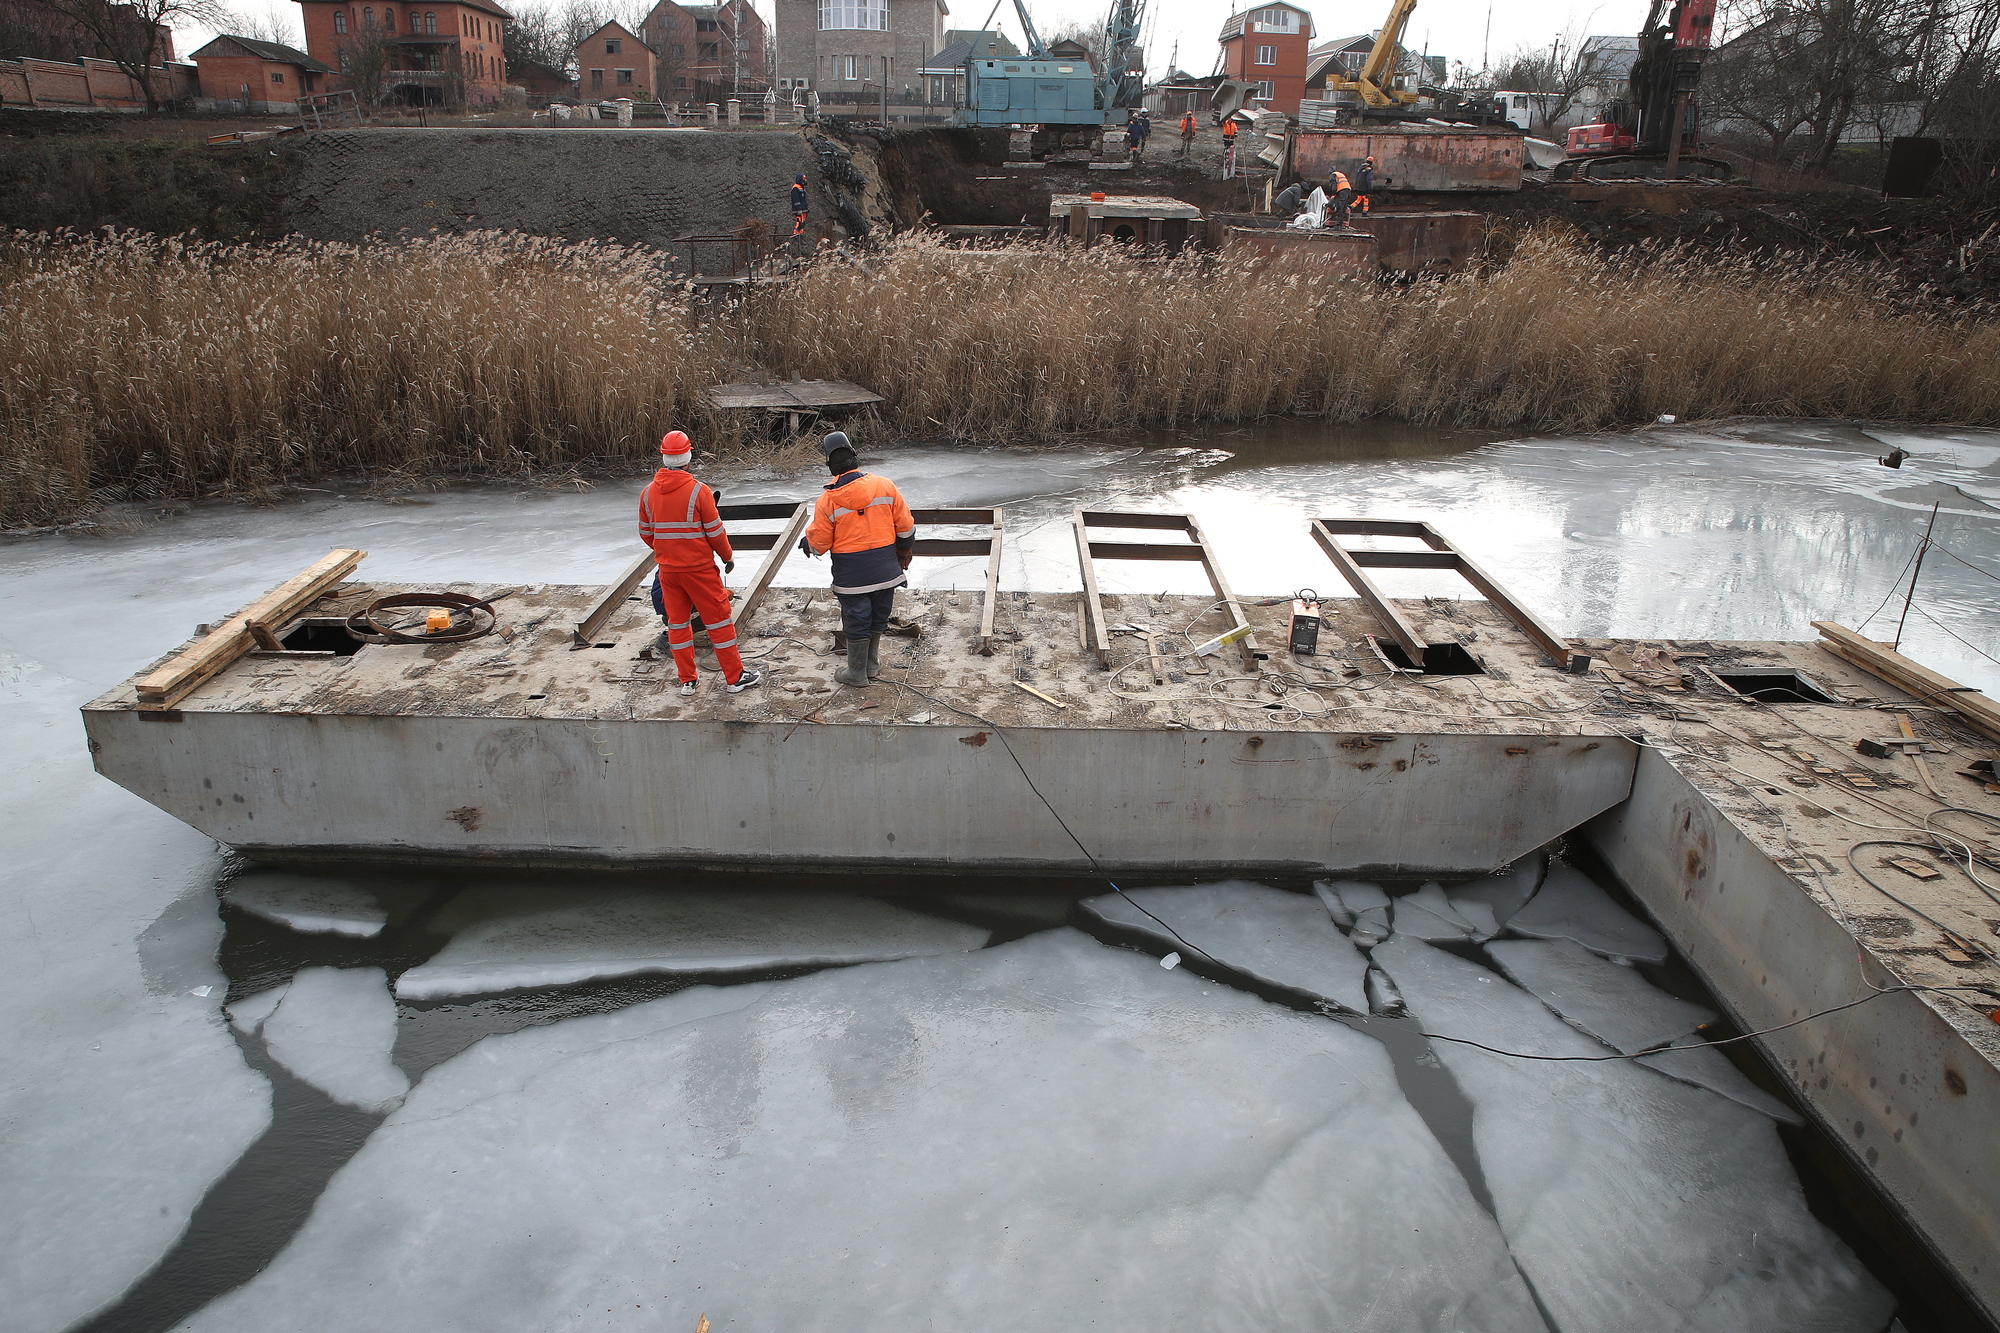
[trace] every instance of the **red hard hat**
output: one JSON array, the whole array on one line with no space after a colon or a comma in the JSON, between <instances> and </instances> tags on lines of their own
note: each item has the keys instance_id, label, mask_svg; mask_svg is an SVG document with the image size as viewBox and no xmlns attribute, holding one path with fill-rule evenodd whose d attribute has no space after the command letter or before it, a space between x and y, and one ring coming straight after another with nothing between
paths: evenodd
<instances>
[{"instance_id":1,"label":"red hard hat","mask_svg":"<svg viewBox=\"0 0 2000 1333\"><path fill-rule=\"evenodd\" d=\"M660 447L662 455L676 455L691 452L691 441L686 434L678 430L668 432L662 439Z\"/></svg>"}]
</instances>

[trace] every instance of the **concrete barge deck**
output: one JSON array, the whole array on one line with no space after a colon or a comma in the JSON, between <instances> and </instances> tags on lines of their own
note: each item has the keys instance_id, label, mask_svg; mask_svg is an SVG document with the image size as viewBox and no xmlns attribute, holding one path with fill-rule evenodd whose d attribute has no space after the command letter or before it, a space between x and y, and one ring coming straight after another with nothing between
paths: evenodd
<instances>
[{"instance_id":1,"label":"concrete barge deck","mask_svg":"<svg viewBox=\"0 0 2000 1333\"><path fill-rule=\"evenodd\" d=\"M1907 692L1816 643L1557 640L1432 532L1403 565L1460 571L1493 600L1386 599L1364 570L1399 561L1314 534L1361 597L1324 601L1317 653L1286 651L1290 598L1236 599L1188 530L1217 596L1100 593L1093 558L1159 559L1158 547L1094 540L1078 515L1081 591L913 590L898 600L917 637L887 640L882 680L866 690L835 686L837 607L826 590L774 589L761 575L738 603L739 634L765 684L728 696L705 649L701 692L684 698L651 647L659 623L634 587L523 586L496 603L496 632L461 643L342 643L344 619L383 596L420 590L343 578L170 701L145 687L199 639L83 710L98 771L251 858L281 862L363 859L464 866L533 864L1030 874L1462 876L1485 872L1565 834L1594 848L1760 1050L1783 1090L1813 1117L1973 1308L2000 1323L2000 1019L2000 788L1974 766L1996 743L1932 691ZM1204 657L1188 649L1236 623L1250 636ZM484 584L451 588L475 601L508 590Z\"/></svg>"}]
</instances>

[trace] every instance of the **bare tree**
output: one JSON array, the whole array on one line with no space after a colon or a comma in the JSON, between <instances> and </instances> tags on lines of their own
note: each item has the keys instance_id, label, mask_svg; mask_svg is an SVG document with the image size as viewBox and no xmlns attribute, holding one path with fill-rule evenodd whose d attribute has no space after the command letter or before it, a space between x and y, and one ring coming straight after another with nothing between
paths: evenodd
<instances>
[{"instance_id":1,"label":"bare tree","mask_svg":"<svg viewBox=\"0 0 2000 1333\"><path fill-rule=\"evenodd\" d=\"M338 42L336 52L339 69L346 83L367 106L380 106L390 75L396 67L398 48L394 35L385 31L372 29L349 34Z\"/></svg>"},{"instance_id":2,"label":"bare tree","mask_svg":"<svg viewBox=\"0 0 2000 1333\"><path fill-rule=\"evenodd\" d=\"M158 32L186 23L214 27L223 14L216 0L43 0L48 11L88 36L118 69L132 79L144 95L149 113L158 111L160 103L155 81L164 59Z\"/></svg>"},{"instance_id":3,"label":"bare tree","mask_svg":"<svg viewBox=\"0 0 2000 1333\"><path fill-rule=\"evenodd\" d=\"M1548 47L1520 47L1504 59L1491 77L1481 82L1495 89L1535 94L1535 128L1547 132L1560 125L1591 81L1591 70L1583 58L1581 36L1567 32Z\"/></svg>"},{"instance_id":4,"label":"bare tree","mask_svg":"<svg viewBox=\"0 0 2000 1333\"><path fill-rule=\"evenodd\" d=\"M224 9L220 11L216 20L218 30L229 35L261 40L302 50L305 46L298 29L290 20L275 13L254 14Z\"/></svg>"}]
</instances>

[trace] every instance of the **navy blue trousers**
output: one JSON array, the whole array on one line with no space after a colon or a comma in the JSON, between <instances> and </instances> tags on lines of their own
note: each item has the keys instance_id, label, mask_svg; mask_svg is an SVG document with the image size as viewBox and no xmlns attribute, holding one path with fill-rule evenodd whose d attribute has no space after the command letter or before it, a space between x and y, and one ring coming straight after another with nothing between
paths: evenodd
<instances>
[{"instance_id":1,"label":"navy blue trousers","mask_svg":"<svg viewBox=\"0 0 2000 1333\"><path fill-rule=\"evenodd\" d=\"M883 633L891 616L896 588L889 588L867 593L854 594L836 593L842 614L843 630L851 638L866 636L877 636Z\"/></svg>"}]
</instances>

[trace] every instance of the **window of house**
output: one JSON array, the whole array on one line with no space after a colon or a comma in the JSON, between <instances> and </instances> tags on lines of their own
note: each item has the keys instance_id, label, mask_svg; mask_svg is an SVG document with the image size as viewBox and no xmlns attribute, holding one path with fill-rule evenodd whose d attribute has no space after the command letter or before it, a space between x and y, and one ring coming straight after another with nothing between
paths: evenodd
<instances>
[{"instance_id":1,"label":"window of house","mask_svg":"<svg viewBox=\"0 0 2000 1333\"><path fill-rule=\"evenodd\" d=\"M426 12L424 16L424 27L423 29L426 34L435 34L437 31L436 16L434 12Z\"/></svg>"},{"instance_id":2,"label":"window of house","mask_svg":"<svg viewBox=\"0 0 2000 1333\"><path fill-rule=\"evenodd\" d=\"M590 85L593 90L601 90L603 86L603 69L590 69Z\"/></svg>"},{"instance_id":3,"label":"window of house","mask_svg":"<svg viewBox=\"0 0 2000 1333\"><path fill-rule=\"evenodd\" d=\"M622 39L605 39L605 54L616 54L621 53Z\"/></svg>"},{"instance_id":4,"label":"window of house","mask_svg":"<svg viewBox=\"0 0 2000 1333\"><path fill-rule=\"evenodd\" d=\"M395 14L393 10L385 8L383 15L384 31L391 33L395 32Z\"/></svg>"},{"instance_id":5,"label":"window of house","mask_svg":"<svg viewBox=\"0 0 2000 1333\"><path fill-rule=\"evenodd\" d=\"M686 91L688 82L685 76L676 76L674 80L674 89L677 91Z\"/></svg>"},{"instance_id":6,"label":"window of house","mask_svg":"<svg viewBox=\"0 0 2000 1333\"><path fill-rule=\"evenodd\" d=\"M1258 92L1254 95L1259 99L1269 100L1274 97L1274 89L1273 82L1269 80L1262 80L1257 83Z\"/></svg>"},{"instance_id":7,"label":"window of house","mask_svg":"<svg viewBox=\"0 0 2000 1333\"><path fill-rule=\"evenodd\" d=\"M840 77L846 81L855 81L859 76L859 57L851 55L836 58L841 62L842 72Z\"/></svg>"},{"instance_id":8,"label":"window of house","mask_svg":"<svg viewBox=\"0 0 2000 1333\"><path fill-rule=\"evenodd\" d=\"M887 0L819 0L819 29L824 30L854 29L888 31Z\"/></svg>"},{"instance_id":9,"label":"window of house","mask_svg":"<svg viewBox=\"0 0 2000 1333\"><path fill-rule=\"evenodd\" d=\"M1252 19L1266 31L1295 32L1297 28L1298 16L1295 11L1279 8L1273 8L1256 11Z\"/></svg>"},{"instance_id":10,"label":"window of house","mask_svg":"<svg viewBox=\"0 0 2000 1333\"><path fill-rule=\"evenodd\" d=\"M270 76L272 84L283 84L285 80L282 72L273 71Z\"/></svg>"},{"instance_id":11,"label":"window of house","mask_svg":"<svg viewBox=\"0 0 2000 1333\"><path fill-rule=\"evenodd\" d=\"M686 48L684 44L675 44L672 49L674 59L684 59L686 54Z\"/></svg>"},{"instance_id":12,"label":"window of house","mask_svg":"<svg viewBox=\"0 0 2000 1333\"><path fill-rule=\"evenodd\" d=\"M336 34L346 34L348 30L347 18L345 10L336 10L333 16L334 30Z\"/></svg>"},{"instance_id":13,"label":"window of house","mask_svg":"<svg viewBox=\"0 0 2000 1333\"><path fill-rule=\"evenodd\" d=\"M697 19L695 25L697 32L714 32L719 30L717 21L708 19Z\"/></svg>"},{"instance_id":14,"label":"window of house","mask_svg":"<svg viewBox=\"0 0 2000 1333\"><path fill-rule=\"evenodd\" d=\"M738 37L735 41L735 51L739 53L748 53L751 49L751 41L747 38Z\"/></svg>"},{"instance_id":15,"label":"window of house","mask_svg":"<svg viewBox=\"0 0 2000 1333\"><path fill-rule=\"evenodd\" d=\"M1261 45L1256 47L1255 63L1259 65L1276 65L1275 46L1269 45Z\"/></svg>"},{"instance_id":16,"label":"window of house","mask_svg":"<svg viewBox=\"0 0 2000 1333\"><path fill-rule=\"evenodd\" d=\"M372 7L366 7L363 11L363 26L365 30L374 30L376 25L375 22L375 13Z\"/></svg>"},{"instance_id":17,"label":"window of house","mask_svg":"<svg viewBox=\"0 0 2000 1333\"><path fill-rule=\"evenodd\" d=\"M714 42L698 43L697 50L697 60L701 63L716 63L719 59L719 44Z\"/></svg>"},{"instance_id":18,"label":"window of house","mask_svg":"<svg viewBox=\"0 0 2000 1333\"><path fill-rule=\"evenodd\" d=\"M614 82L623 85L629 85L633 83L633 69L619 69L614 71Z\"/></svg>"}]
</instances>

